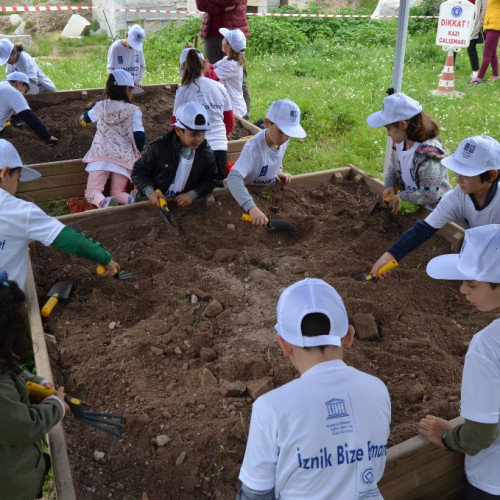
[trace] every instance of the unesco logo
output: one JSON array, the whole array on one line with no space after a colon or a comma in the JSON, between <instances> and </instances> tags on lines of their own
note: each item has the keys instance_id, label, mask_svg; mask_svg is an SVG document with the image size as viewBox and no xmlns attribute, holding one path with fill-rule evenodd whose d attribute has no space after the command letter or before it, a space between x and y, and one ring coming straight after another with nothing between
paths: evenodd
<instances>
[{"instance_id":1,"label":"unesco logo","mask_svg":"<svg viewBox=\"0 0 500 500\"><path fill-rule=\"evenodd\" d=\"M461 7L457 5L452 8L451 13L453 17L458 18L462 16L463 11L462 7Z\"/></svg>"},{"instance_id":2,"label":"unesco logo","mask_svg":"<svg viewBox=\"0 0 500 500\"><path fill-rule=\"evenodd\" d=\"M375 479L374 474L373 468L370 467L366 469L361 473L361 480L365 485L369 485L373 483Z\"/></svg>"}]
</instances>

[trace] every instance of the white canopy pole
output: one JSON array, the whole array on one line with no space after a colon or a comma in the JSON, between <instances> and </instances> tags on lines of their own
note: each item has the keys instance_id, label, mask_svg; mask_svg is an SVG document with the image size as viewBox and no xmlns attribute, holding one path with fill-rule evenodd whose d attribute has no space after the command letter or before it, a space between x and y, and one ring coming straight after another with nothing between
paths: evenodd
<instances>
[{"instance_id":1,"label":"white canopy pole","mask_svg":"<svg viewBox=\"0 0 500 500\"><path fill-rule=\"evenodd\" d=\"M401 92L405 53L408 25L408 21L410 4L409 0L400 0L398 19L398 26L394 64L393 72L392 87L397 92ZM386 171L389 165L392 151L392 140L387 136L386 153L384 167L384 172Z\"/></svg>"}]
</instances>

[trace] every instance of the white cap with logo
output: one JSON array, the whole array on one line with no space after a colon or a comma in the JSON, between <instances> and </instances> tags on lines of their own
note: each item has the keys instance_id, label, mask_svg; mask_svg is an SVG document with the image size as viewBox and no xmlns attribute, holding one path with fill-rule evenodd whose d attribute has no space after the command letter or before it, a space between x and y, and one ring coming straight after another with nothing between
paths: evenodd
<instances>
[{"instance_id":1,"label":"white cap with logo","mask_svg":"<svg viewBox=\"0 0 500 500\"><path fill-rule=\"evenodd\" d=\"M6 38L2 38L4 39L0 39L0 65L2 65L6 64L11 54L14 47L13 43L8 39Z\"/></svg>"},{"instance_id":2,"label":"white cap with logo","mask_svg":"<svg viewBox=\"0 0 500 500\"><path fill-rule=\"evenodd\" d=\"M128 43L134 50L142 51L143 47L142 48L145 37L145 32L139 25L135 24L129 28L128 33Z\"/></svg>"},{"instance_id":3,"label":"white cap with logo","mask_svg":"<svg viewBox=\"0 0 500 500\"><path fill-rule=\"evenodd\" d=\"M298 347L312 347L328 345L341 346L343 337L347 334L349 326L347 313L343 302L339 294L331 285L320 279L305 279L286 288L280 296L277 307L277 321L275 328L278 334L287 342ZM309 336L304 336L301 327L304 317L312 313L324 314L328 319L330 324L329 333L325 335Z\"/></svg>"},{"instance_id":4,"label":"white cap with logo","mask_svg":"<svg viewBox=\"0 0 500 500\"><path fill-rule=\"evenodd\" d=\"M19 71L15 71L6 76L6 80L9 81L20 81L28 85L31 93L37 94L39 91L38 87L30 82L28 76L24 73Z\"/></svg>"},{"instance_id":5,"label":"white cap with logo","mask_svg":"<svg viewBox=\"0 0 500 500\"><path fill-rule=\"evenodd\" d=\"M246 38L243 32L239 29L230 30L226 28L220 28L219 31L227 41L232 50L236 52L240 52L246 49Z\"/></svg>"},{"instance_id":6,"label":"white cap with logo","mask_svg":"<svg viewBox=\"0 0 500 500\"><path fill-rule=\"evenodd\" d=\"M120 86L133 87L133 94L143 93L144 91L143 89L134 85L134 80L132 75L127 71L123 69L116 69L111 72L115 79L115 85Z\"/></svg>"},{"instance_id":7,"label":"white cap with logo","mask_svg":"<svg viewBox=\"0 0 500 500\"><path fill-rule=\"evenodd\" d=\"M14 146L8 141L4 139L0 139L0 170L5 167L14 168L21 168L21 175L19 179L20 182L25 182L37 179L42 175L35 170L24 166L21 159Z\"/></svg>"},{"instance_id":8,"label":"white cap with logo","mask_svg":"<svg viewBox=\"0 0 500 500\"><path fill-rule=\"evenodd\" d=\"M500 145L498 141L491 137L486 135L479 135L462 140L453 154L441 160L442 165L460 175L470 177L475 176L490 170L500 170Z\"/></svg>"},{"instance_id":9,"label":"white cap with logo","mask_svg":"<svg viewBox=\"0 0 500 500\"><path fill-rule=\"evenodd\" d=\"M431 278L450 280L471 280L495 283L500 283L500 224L489 224L466 230L463 244L459 254L453 254L441 255L432 259L427 266L427 273Z\"/></svg>"},{"instance_id":10,"label":"white cap with logo","mask_svg":"<svg viewBox=\"0 0 500 500\"><path fill-rule=\"evenodd\" d=\"M292 101L288 99L283 99L273 102L266 113L266 117L280 128L282 132L290 137L297 138L302 138L306 137L306 133L300 124L300 117L301 113L299 107Z\"/></svg>"},{"instance_id":11,"label":"white cap with logo","mask_svg":"<svg viewBox=\"0 0 500 500\"><path fill-rule=\"evenodd\" d=\"M200 131L206 131L210 129L210 125L207 112L204 106L194 101L190 101L179 106L175 111L175 115L176 121L174 126L184 129Z\"/></svg>"},{"instance_id":12,"label":"white cap with logo","mask_svg":"<svg viewBox=\"0 0 500 500\"><path fill-rule=\"evenodd\" d=\"M422 107L419 102L406 95L403 93L394 93L384 99L382 110L376 112L369 115L366 121L370 127L376 127L388 125L404 120L409 120L421 112L422 112Z\"/></svg>"}]
</instances>

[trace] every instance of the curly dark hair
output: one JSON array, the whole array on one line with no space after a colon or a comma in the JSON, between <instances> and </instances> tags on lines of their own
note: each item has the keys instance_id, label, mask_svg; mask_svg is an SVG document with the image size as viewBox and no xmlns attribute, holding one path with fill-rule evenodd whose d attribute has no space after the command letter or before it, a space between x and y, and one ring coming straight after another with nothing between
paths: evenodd
<instances>
[{"instance_id":1,"label":"curly dark hair","mask_svg":"<svg viewBox=\"0 0 500 500\"><path fill-rule=\"evenodd\" d=\"M27 325L27 319L24 311L25 295L14 280L0 282L0 371L4 372L11 371L18 371L18 359L28 351L29 347L28 339L25 334Z\"/></svg>"}]
</instances>

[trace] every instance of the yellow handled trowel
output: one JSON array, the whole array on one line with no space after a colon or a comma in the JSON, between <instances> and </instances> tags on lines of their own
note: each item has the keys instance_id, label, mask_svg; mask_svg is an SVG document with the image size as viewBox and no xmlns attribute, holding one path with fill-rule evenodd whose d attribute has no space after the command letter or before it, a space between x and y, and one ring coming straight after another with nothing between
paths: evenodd
<instances>
[{"instance_id":1,"label":"yellow handled trowel","mask_svg":"<svg viewBox=\"0 0 500 500\"><path fill-rule=\"evenodd\" d=\"M390 271L399 266L398 262L394 259L391 260L379 268L375 275L370 274L368 273L364 273L357 276L354 278L358 281L375 281L382 273Z\"/></svg>"},{"instance_id":2,"label":"yellow handled trowel","mask_svg":"<svg viewBox=\"0 0 500 500\"><path fill-rule=\"evenodd\" d=\"M60 299L65 299L68 297L72 287L72 282L67 282L61 281L52 286L47 295L49 298L41 310L41 317L48 317Z\"/></svg>"}]
</instances>

